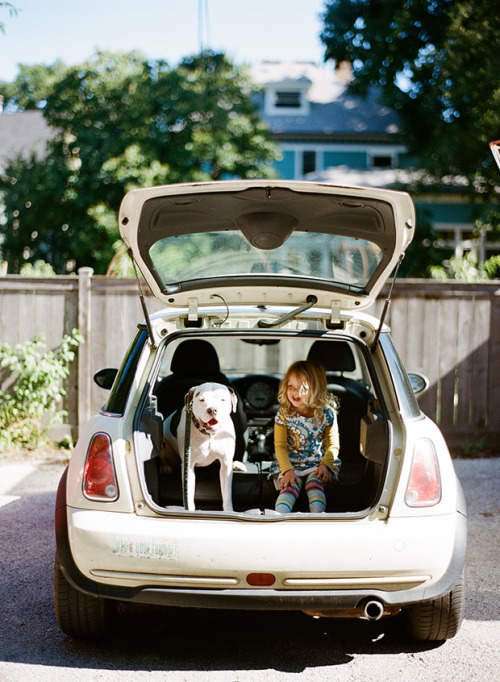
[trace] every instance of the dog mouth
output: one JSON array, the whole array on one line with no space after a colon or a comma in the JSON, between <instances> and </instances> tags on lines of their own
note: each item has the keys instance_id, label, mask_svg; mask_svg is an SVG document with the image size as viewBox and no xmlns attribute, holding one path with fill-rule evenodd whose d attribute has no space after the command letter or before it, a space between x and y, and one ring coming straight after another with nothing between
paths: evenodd
<instances>
[{"instance_id":1,"label":"dog mouth","mask_svg":"<svg viewBox=\"0 0 500 682\"><path fill-rule=\"evenodd\" d=\"M214 429L218 424L219 423L217 419L216 418L212 418L206 422L203 421L201 422L204 427L208 429Z\"/></svg>"}]
</instances>

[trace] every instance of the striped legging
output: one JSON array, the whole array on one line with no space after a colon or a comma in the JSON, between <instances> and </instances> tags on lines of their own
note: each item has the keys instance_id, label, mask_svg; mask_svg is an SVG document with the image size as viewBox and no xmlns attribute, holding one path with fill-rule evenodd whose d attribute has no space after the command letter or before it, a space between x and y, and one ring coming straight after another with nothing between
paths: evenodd
<instances>
[{"instance_id":1,"label":"striped legging","mask_svg":"<svg viewBox=\"0 0 500 682\"><path fill-rule=\"evenodd\" d=\"M309 503L309 511L315 513L320 513L326 511L326 498L323 483L312 472L306 477L301 477L291 485L281 491L276 501L275 510L281 513L290 513L295 503L298 498L305 481L305 488Z\"/></svg>"}]
</instances>

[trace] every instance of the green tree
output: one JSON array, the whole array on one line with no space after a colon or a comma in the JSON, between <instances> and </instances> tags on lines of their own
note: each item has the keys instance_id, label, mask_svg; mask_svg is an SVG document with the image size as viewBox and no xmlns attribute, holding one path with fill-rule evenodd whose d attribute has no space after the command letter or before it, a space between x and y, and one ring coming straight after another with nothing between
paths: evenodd
<instances>
[{"instance_id":1,"label":"green tree","mask_svg":"<svg viewBox=\"0 0 500 682\"><path fill-rule=\"evenodd\" d=\"M437 239L437 235L432 226L426 218L423 216L418 219L418 228L414 239L408 248L399 272L399 276L410 278L425 278L429 276L430 267L441 265L443 257L443 250L435 247L435 243Z\"/></svg>"},{"instance_id":2,"label":"green tree","mask_svg":"<svg viewBox=\"0 0 500 682\"><path fill-rule=\"evenodd\" d=\"M7 177L0 182L0 187L6 188L3 192L6 220L0 231L2 242L1 246L3 259L8 262L8 272L19 273L24 264L42 260L51 265L57 273L64 274L84 264L96 264L96 271L103 270L113 253L110 235L116 240L116 224L109 231L109 226L93 219L86 202L86 197L79 194L78 177L66 163L66 159L51 150L43 161L32 155L28 160L20 158L11 163L7 170Z\"/></svg>"},{"instance_id":3,"label":"green tree","mask_svg":"<svg viewBox=\"0 0 500 682\"><path fill-rule=\"evenodd\" d=\"M166 137L179 135L177 150L183 160L182 166L193 174L193 179L200 177L216 180L228 175L247 178L273 175L270 161L276 158L277 149L270 140L267 128L263 123L251 98L255 88L246 71L230 62L223 54L205 53L184 59L174 71L158 79L158 89L153 90L151 100L156 106L153 116L154 126L149 131L150 139L163 144L165 126L170 134ZM169 103L166 108L162 105L168 92L179 92L180 96Z\"/></svg>"},{"instance_id":4,"label":"green tree","mask_svg":"<svg viewBox=\"0 0 500 682\"><path fill-rule=\"evenodd\" d=\"M99 273L105 272L118 238L116 216L123 194L131 188L165 183L217 179L229 176L245 177L270 176L277 150L252 101L253 87L244 71L236 67L223 55L208 53L187 58L174 69L162 61L149 62L137 52L121 55L98 52L91 60L79 66L65 68L59 63L43 70L26 70L16 79L18 88L3 89L9 105L26 108L42 107L45 118L55 133L44 158L16 159L11 162L0 185L6 207L2 249L11 272L18 272L23 262L41 259L49 263L60 273L89 264ZM31 87L30 75L40 74L40 79Z\"/></svg>"},{"instance_id":5,"label":"green tree","mask_svg":"<svg viewBox=\"0 0 500 682\"><path fill-rule=\"evenodd\" d=\"M7 8L11 16L15 14L17 14L17 9L9 2L0 2L0 8ZM4 22L0 22L0 32L5 32L5 26Z\"/></svg>"},{"instance_id":6,"label":"green tree","mask_svg":"<svg viewBox=\"0 0 500 682\"><path fill-rule=\"evenodd\" d=\"M439 179L448 174L466 176L471 193L490 195L499 179L487 143L500 136L500 86L498 53L500 49L500 14L494 10L490 0L336 0L327 3L323 17L324 27L321 38L325 46L325 59L334 59L337 65L347 61L351 64L353 73L351 90L364 95L374 85L380 90L384 103L398 111L409 150L420 166Z\"/></svg>"},{"instance_id":7,"label":"green tree","mask_svg":"<svg viewBox=\"0 0 500 682\"><path fill-rule=\"evenodd\" d=\"M18 65L19 72L13 82L0 82L0 93L4 98L4 102L8 103L10 110L30 110L43 109L46 105L46 100L55 84L61 79L67 67L60 59L50 65L30 65L22 64Z\"/></svg>"}]
</instances>

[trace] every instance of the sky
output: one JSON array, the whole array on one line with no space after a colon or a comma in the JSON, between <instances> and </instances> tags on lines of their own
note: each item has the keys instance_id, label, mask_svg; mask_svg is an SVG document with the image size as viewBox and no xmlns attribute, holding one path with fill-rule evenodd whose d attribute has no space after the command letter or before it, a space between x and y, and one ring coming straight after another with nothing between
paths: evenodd
<instances>
[{"instance_id":1,"label":"sky","mask_svg":"<svg viewBox=\"0 0 500 682\"><path fill-rule=\"evenodd\" d=\"M0 22L4 23L5 32L0 34L0 80L11 81L17 76L18 64L50 64L59 58L69 65L82 63L99 49L120 52L139 50L148 58L165 60L173 67L182 57L199 52L201 47L223 51L237 64L251 64L266 60L277 61L312 61L320 64L323 60L323 49L319 39L321 28L320 16L326 0L9 0L19 11L13 17L5 7L0 7Z\"/></svg>"}]
</instances>

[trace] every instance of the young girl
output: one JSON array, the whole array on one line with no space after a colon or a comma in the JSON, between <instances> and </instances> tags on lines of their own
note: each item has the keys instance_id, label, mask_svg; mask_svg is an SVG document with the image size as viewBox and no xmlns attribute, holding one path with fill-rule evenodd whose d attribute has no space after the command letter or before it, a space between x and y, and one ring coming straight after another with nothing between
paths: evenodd
<instances>
[{"instance_id":1,"label":"young girl","mask_svg":"<svg viewBox=\"0 0 500 682\"><path fill-rule=\"evenodd\" d=\"M279 474L275 480L280 493L276 502L276 511L283 513L291 512L304 484L308 498L310 511L315 513L324 512L326 508L325 485L337 482L341 463L339 456L339 438L337 418L338 400L328 393L325 372L321 366L315 363L306 361L299 361L292 364L281 381L278 396L280 408L275 418L274 434L276 462L271 466L271 474Z\"/></svg>"}]
</instances>

